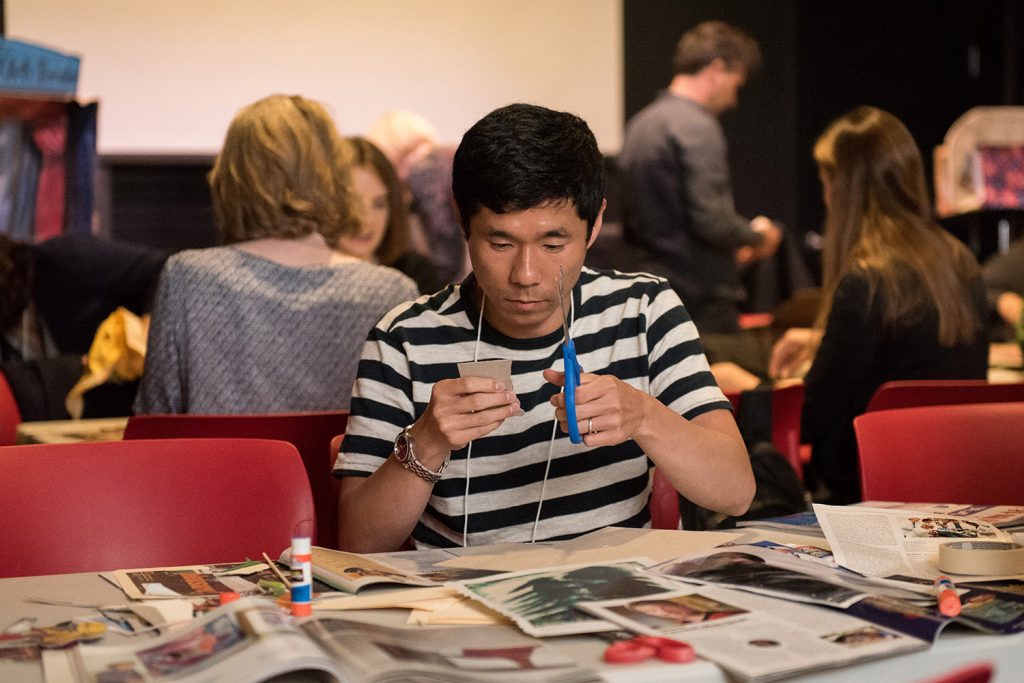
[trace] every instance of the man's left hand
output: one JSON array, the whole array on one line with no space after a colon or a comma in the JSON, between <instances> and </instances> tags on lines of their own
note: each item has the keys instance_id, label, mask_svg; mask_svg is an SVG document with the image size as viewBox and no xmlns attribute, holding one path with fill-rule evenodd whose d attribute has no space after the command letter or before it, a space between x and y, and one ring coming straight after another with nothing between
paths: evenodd
<instances>
[{"instance_id":1,"label":"man's left hand","mask_svg":"<svg viewBox=\"0 0 1024 683\"><path fill-rule=\"evenodd\" d=\"M581 383L576 392L576 412L577 426L585 444L591 447L615 445L634 438L642 426L645 415L645 403L651 397L614 376L585 373L581 375ZM556 409L556 415L563 433L568 431L564 392L551 397L550 402ZM548 369L542 372L546 380L560 387L564 387L564 373Z\"/></svg>"}]
</instances>

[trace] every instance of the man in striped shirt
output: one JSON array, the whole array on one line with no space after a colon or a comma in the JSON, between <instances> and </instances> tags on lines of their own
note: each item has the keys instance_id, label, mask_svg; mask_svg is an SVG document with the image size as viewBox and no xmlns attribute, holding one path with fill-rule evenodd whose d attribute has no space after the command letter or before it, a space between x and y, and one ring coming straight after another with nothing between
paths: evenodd
<instances>
[{"instance_id":1,"label":"man in striped shirt","mask_svg":"<svg viewBox=\"0 0 1024 683\"><path fill-rule=\"evenodd\" d=\"M651 464L656 465L682 494L698 505L735 516L745 511L755 491L749 460L728 404L712 377L695 329L678 297L662 278L585 269L584 254L600 233L604 205L603 159L588 125L575 115L518 103L491 112L466 132L454 158L453 187L474 270L462 283L392 309L371 332L363 352L351 404L351 417L334 473L341 478L340 545L356 553L396 550L410 535L420 548L568 538L608 526L646 526ZM583 376L575 395L577 424L585 442L573 445L568 438L563 383L560 272L564 274L566 308ZM458 375L460 361L511 359L512 387L492 378Z\"/></svg>"}]
</instances>

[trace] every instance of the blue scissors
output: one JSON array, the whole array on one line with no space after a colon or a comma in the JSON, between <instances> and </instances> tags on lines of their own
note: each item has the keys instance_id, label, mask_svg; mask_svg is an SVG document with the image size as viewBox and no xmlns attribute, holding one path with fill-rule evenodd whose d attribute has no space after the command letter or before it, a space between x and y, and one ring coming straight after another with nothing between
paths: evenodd
<instances>
[{"instance_id":1,"label":"blue scissors","mask_svg":"<svg viewBox=\"0 0 1024 683\"><path fill-rule=\"evenodd\" d=\"M578 364L574 343L570 335L568 319L565 306L564 275L561 265L559 271L559 300L561 311L564 337L562 347L565 376L564 390L566 405L568 430L571 442L575 444L583 443L583 439L579 432L576 416L575 391L580 384L580 374L583 368ZM573 295L570 289L569 296Z\"/></svg>"}]
</instances>

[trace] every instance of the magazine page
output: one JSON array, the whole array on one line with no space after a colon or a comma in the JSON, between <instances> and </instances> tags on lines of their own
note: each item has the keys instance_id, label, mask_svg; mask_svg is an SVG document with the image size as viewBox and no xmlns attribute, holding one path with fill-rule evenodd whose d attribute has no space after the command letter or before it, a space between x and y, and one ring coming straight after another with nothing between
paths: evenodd
<instances>
[{"instance_id":1,"label":"magazine page","mask_svg":"<svg viewBox=\"0 0 1024 683\"><path fill-rule=\"evenodd\" d=\"M737 527L752 527L774 529L807 535L818 536L823 536L817 517L813 511L805 511L781 516L750 520L737 521Z\"/></svg>"},{"instance_id":2,"label":"magazine page","mask_svg":"<svg viewBox=\"0 0 1024 683\"><path fill-rule=\"evenodd\" d=\"M164 636L124 646L81 646L58 652L70 666L63 673L55 661L43 661L47 683L64 683L68 681L146 681L171 679L185 683L216 680L228 680L240 683L264 680L272 676L291 671L320 671L324 680L342 681L338 668L320 647L292 624L291 618L272 602L257 598L244 598L216 610L184 627Z\"/></svg>"},{"instance_id":3,"label":"magazine page","mask_svg":"<svg viewBox=\"0 0 1024 683\"><path fill-rule=\"evenodd\" d=\"M393 628L347 619L323 617L303 623L301 628L324 648L340 666L348 679L355 681L453 681L548 681L566 683L601 680L594 672L581 666L546 643L526 635L511 626L485 626L468 629L419 627L414 629Z\"/></svg>"},{"instance_id":4,"label":"magazine page","mask_svg":"<svg viewBox=\"0 0 1024 683\"><path fill-rule=\"evenodd\" d=\"M129 598L137 600L183 598L212 598L223 592L235 592L242 596L284 592L285 587L271 568L265 562L252 562L240 564L235 563L123 570L113 571L113 579ZM323 583L314 580L313 590L317 593L329 592L334 589Z\"/></svg>"},{"instance_id":5,"label":"magazine page","mask_svg":"<svg viewBox=\"0 0 1024 683\"><path fill-rule=\"evenodd\" d=\"M982 522L988 523L999 528L1016 527L1024 525L1024 506L998 505L976 505L949 503L910 503L883 501L865 501L857 505L864 507L910 510L929 516L963 517Z\"/></svg>"},{"instance_id":6,"label":"magazine page","mask_svg":"<svg viewBox=\"0 0 1024 683\"><path fill-rule=\"evenodd\" d=\"M597 600L619 596L633 597L657 593L675 588L675 583L668 579L644 574L641 570L650 563L645 560L629 560L616 563L588 565L574 565L500 574L483 579L451 584L461 593L508 617L526 633L535 636L552 636L617 630L614 625L594 618L575 609L575 603L585 600Z\"/></svg>"},{"instance_id":7,"label":"magazine page","mask_svg":"<svg viewBox=\"0 0 1024 683\"><path fill-rule=\"evenodd\" d=\"M689 643L699 656L712 661L728 672L748 680L768 680L800 672L841 666L871 658L887 656L927 648L927 642L856 618L840 612L716 586L705 585L644 597L580 602L578 608L636 633L669 637Z\"/></svg>"},{"instance_id":8,"label":"magazine page","mask_svg":"<svg viewBox=\"0 0 1024 683\"><path fill-rule=\"evenodd\" d=\"M900 597L917 597L915 593L898 588L886 587L835 566L828 551L814 546L787 546L765 541L756 544L729 546L700 555L678 558L653 566L648 571L658 575L689 582L717 584L779 598L840 608L845 608L870 595L885 594Z\"/></svg>"},{"instance_id":9,"label":"magazine page","mask_svg":"<svg viewBox=\"0 0 1024 683\"><path fill-rule=\"evenodd\" d=\"M854 506L831 506L815 504L814 509L838 564L854 571L873 577L892 577L905 576L931 580L943 574L937 567L938 549L941 544L953 540L983 539L989 541L1012 541L1011 535L987 523L964 518L930 515L901 509L895 510ZM953 577L954 582L1012 577Z\"/></svg>"}]
</instances>

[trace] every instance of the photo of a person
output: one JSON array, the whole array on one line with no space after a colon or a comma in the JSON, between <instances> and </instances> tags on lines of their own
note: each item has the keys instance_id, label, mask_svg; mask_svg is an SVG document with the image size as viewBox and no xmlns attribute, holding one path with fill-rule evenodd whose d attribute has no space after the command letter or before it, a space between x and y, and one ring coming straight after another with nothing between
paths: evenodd
<instances>
[{"instance_id":1,"label":"photo of a person","mask_svg":"<svg viewBox=\"0 0 1024 683\"><path fill-rule=\"evenodd\" d=\"M170 676L186 672L195 671L208 665L238 645L244 642L245 638L239 626L229 616L225 615L211 621L201 628L194 629L171 641L160 646L139 652L137 656L151 676Z\"/></svg>"},{"instance_id":2,"label":"photo of a person","mask_svg":"<svg viewBox=\"0 0 1024 683\"><path fill-rule=\"evenodd\" d=\"M746 613L746 610L722 603L702 595L695 594L665 599L638 600L627 604L623 608L632 619L651 626L699 623Z\"/></svg>"},{"instance_id":3,"label":"photo of a person","mask_svg":"<svg viewBox=\"0 0 1024 683\"><path fill-rule=\"evenodd\" d=\"M976 521L964 518L946 517L908 517L902 528L906 537L968 538L988 537L994 536L994 532L989 528Z\"/></svg>"},{"instance_id":4,"label":"photo of a person","mask_svg":"<svg viewBox=\"0 0 1024 683\"><path fill-rule=\"evenodd\" d=\"M863 595L859 592L843 586L826 582L803 573L767 564L763 558L741 552L727 551L666 565L658 571L663 574L713 583L792 596L801 599L839 605Z\"/></svg>"},{"instance_id":5,"label":"photo of a person","mask_svg":"<svg viewBox=\"0 0 1024 683\"><path fill-rule=\"evenodd\" d=\"M830 642L840 645L854 647L860 646L885 640L894 639L900 637L895 633L886 631L875 626L865 626L853 630L830 634L821 637Z\"/></svg>"}]
</instances>

